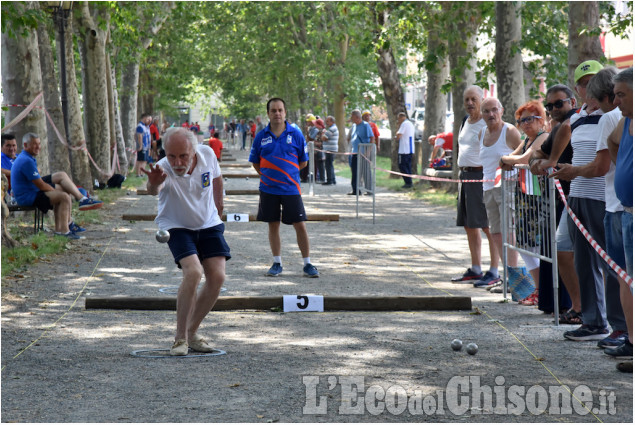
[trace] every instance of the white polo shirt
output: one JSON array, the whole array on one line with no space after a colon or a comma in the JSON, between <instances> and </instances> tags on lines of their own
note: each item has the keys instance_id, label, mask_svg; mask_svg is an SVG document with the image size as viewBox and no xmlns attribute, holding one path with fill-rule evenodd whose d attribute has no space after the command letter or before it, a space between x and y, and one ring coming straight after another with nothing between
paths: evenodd
<instances>
[{"instance_id":1,"label":"white polo shirt","mask_svg":"<svg viewBox=\"0 0 635 425\"><path fill-rule=\"evenodd\" d=\"M414 141L415 131L413 123L409 120L405 119L400 126L398 132L401 136L399 142L398 154L410 154L414 153Z\"/></svg>"},{"instance_id":2,"label":"white polo shirt","mask_svg":"<svg viewBox=\"0 0 635 425\"><path fill-rule=\"evenodd\" d=\"M160 229L184 228L192 230L198 230L215 226L222 223L215 205L213 191L213 179L221 176L221 170L213 150L209 146L198 145L196 153L197 163L192 173L180 177L175 174L166 157L162 159L157 163L168 175L159 193L158 206L158 212L155 222Z\"/></svg>"}]
</instances>

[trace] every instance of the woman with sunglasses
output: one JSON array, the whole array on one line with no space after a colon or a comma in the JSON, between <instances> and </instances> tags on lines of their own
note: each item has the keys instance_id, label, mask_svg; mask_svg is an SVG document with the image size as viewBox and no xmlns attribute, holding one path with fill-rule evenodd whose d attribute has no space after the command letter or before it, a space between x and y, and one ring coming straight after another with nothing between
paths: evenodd
<instances>
[{"instance_id":1,"label":"woman with sunglasses","mask_svg":"<svg viewBox=\"0 0 635 425\"><path fill-rule=\"evenodd\" d=\"M501 157L500 164L501 168L507 171L512 170L515 164L527 164L533 151L538 150L549 134L545 131L547 125L546 112L541 102L537 100L532 100L520 106L515 114L517 126L521 132L525 134L526 138L515 151L508 155ZM516 234L519 245L528 250L538 251L540 237L536 214L535 201L532 197L517 196L515 201L518 218L516 225ZM539 258L520 252L521 256L534 281L536 289L530 296L518 302L523 305L533 306L538 304Z\"/></svg>"}]
</instances>

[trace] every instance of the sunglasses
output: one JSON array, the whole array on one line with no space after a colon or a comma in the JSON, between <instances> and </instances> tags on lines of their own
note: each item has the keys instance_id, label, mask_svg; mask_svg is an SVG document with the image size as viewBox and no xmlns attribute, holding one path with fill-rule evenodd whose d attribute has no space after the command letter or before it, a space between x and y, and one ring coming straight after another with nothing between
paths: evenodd
<instances>
[{"instance_id":1,"label":"sunglasses","mask_svg":"<svg viewBox=\"0 0 635 425\"><path fill-rule=\"evenodd\" d=\"M572 100L569 98L565 98L567 99L560 99L553 103L549 103L545 105L545 107L547 111L551 111L554 107L560 109L564 104L564 102L569 102Z\"/></svg>"},{"instance_id":2,"label":"sunglasses","mask_svg":"<svg viewBox=\"0 0 635 425\"><path fill-rule=\"evenodd\" d=\"M534 120L535 119L539 119L543 117L537 116L529 116L524 118L523 118L516 121L518 125L527 124L531 124Z\"/></svg>"}]
</instances>

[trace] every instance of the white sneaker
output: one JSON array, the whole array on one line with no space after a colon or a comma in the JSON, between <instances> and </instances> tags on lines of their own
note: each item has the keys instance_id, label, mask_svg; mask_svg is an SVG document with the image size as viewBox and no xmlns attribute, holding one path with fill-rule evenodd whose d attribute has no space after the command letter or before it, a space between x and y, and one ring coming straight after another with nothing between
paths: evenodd
<instances>
[{"instance_id":1,"label":"white sneaker","mask_svg":"<svg viewBox=\"0 0 635 425\"><path fill-rule=\"evenodd\" d=\"M170 350L170 355L175 356L186 356L188 353L188 344L186 340L184 339L178 339L180 340L176 340Z\"/></svg>"},{"instance_id":2,"label":"white sneaker","mask_svg":"<svg viewBox=\"0 0 635 425\"><path fill-rule=\"evenodd\" d=\"M213 347L202 337L201 337L196 334L189 340L189 346L193 351L209 353L214 351Z\"/></svg>"}]
</instances>

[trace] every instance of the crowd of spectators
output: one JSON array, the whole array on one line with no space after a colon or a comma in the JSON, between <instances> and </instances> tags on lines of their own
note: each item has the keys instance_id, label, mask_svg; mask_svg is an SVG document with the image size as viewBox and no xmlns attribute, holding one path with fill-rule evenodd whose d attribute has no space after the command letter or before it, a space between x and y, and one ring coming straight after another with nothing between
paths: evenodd
<instances>
[{"instance_id":1,"label":"crowd of spectators","mask_svg":"<svg viewBox=\"0 0 635 425\"><path fill-rule=\"evenodd\" d=\"M632 67L621 71L589 59L575 69L575 92L565 85L557 83L548 89L544 104L537 100L528 101L515 111L516 125L502 122L503 107L497 99L485 96L478 86L469 86L464 93L464 104L467 114L458 136L460 180L471 180L459 185L457 225L465 227L473 265L462 275L452 279L456 283L471 283L476 287L500 293L502 284L498 271L498 261L501 256L500 217L504 208L523 225L509 228L509 238L526 244L549 235L540 235L535 212L525 208L527 199L516 199L513 204L505 205L501 202L499 182L501 170L513 171L516 164L527 164L532 175L553 177L560 181L569 207L591 236L628 275L632 277ZM522 258L536 291L520 301L522 305L537 306L546 313L559 314L559 323L580 325L564 333L564 339L575 341L594 341L609 357L632 360L632 289L600 256L582 233L560 199L557 206L558 223L556 237L559 274L567 293L562 296L559 311L553 311L553 303L540 302L552 296L551 275L542 273L542 264L535 256L523 253ZM481 268L481 229L489 239L491 266L484 274ZM507 249L507 265L511 275L516 268L515 250ZM632 362L618 363L618 371L632 372ZM538 243L526 250L541 254Z\"/></svg>"}]
</instances>

